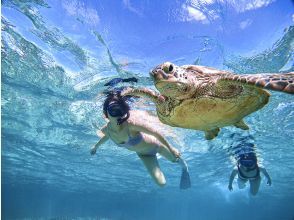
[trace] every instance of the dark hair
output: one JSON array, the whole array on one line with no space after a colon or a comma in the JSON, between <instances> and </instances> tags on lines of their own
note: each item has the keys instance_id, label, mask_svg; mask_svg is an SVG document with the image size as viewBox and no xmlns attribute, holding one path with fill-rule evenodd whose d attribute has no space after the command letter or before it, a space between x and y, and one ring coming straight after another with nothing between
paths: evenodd
<instances>
[{"instance_id":1,"label":"dark hair","mask_svg":"<svg viewBox=\"0 0 294 220\"><path fill-rule=\"evenodd\" d=\"M240 154L240 158L241 160L244 159L250 159L256 161L257 161L257 157L255 153L253 152L246 152L248 153Z\"/></svg>"},{"instance_id":2,"label":"dark hair","mask_svg":"<svg viewBox=\"0 0 294 220\"><path fill-rule=\"evenodd\" d=\"M123 114L121 118L120 118L117 120L118 124L121 124L129 118L129 114L130 108L125 99L127 98L121 96L120 93L114 92L107 94L107 97L104 102L103 107L103 112L106 118L108 118L108 109L109 105L114 103L118 105L121 109L123 113ZM123 117L126 113L128 115L125 117Z\"/></svg>"},{"instance_id":3,"label":"dark hair","mask_svg":"<svg viewBox=\"0 0 294 220\"><path fill-rule=\"evenodd\" d=\"M239 155L239 158L238 163L246 167L254 165L257 165L257 157L255 153L253 152L248 152L250 153L246 153Z\"/></svg>"}]
</instances>

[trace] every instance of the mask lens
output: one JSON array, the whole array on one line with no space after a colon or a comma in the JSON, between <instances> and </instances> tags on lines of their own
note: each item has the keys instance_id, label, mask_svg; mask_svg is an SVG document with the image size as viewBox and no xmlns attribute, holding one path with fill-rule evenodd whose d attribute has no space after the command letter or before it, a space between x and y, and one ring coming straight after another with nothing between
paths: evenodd
<instances>
[{"instance_id":1,"label":"mask lens","mask_svg":"<svg viewBox=\"0 0 294 220\"><path fill-rule=\"evenodd\" d=\"M118 104L114 103L114 104L109 105L107 109L108 112L110 116L115 117L121 117L126 114L122 111L122 110Z\"/></svg>"},{"instance_id":2,"label":"mask lens","mask_svg":"<svg viewBox=\"0 0 294 220\"><path fill-rule=\"evenodd\" d=\"M246 167L250 167L254 165L255 162L252 160L242 160L241 159L240 164Z\"/></svg>"}]
</instances>

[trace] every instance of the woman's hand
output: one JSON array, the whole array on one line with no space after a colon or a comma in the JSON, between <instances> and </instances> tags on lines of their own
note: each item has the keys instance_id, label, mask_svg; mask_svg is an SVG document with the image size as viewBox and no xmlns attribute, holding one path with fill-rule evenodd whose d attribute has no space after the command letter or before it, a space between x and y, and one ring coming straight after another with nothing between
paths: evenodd
<instances>
[{"instance_id":1,"label":"woman's hand","mask_svg":"<svg viewBox=\"0 0 294 220\"><path fill-rule=\"evenodd\" d=\"M174 154L176 158L180 158L181 157L181 153L175 148L174 147L170 147L170 152L171 150L172 154Z\"/></svg>"},{"instance_id":2,"label":"woman's hand","mask_svg":"<svg viewBox=\"0 0 294 220\"><path fill-rule=\"evenodd\" d=\"M233 188L231 184L229 184L228 187L229 191L233 191Z\"/></svg>"},{"instance_id":3,"label":"woman's hand","mask_svg":"<svg viewBox=\"0 0 294 220\"><path fill-rule=\"evenodd\" d=\"M91 148L90 153L91 155L95 155L97 150L96 146L95 145Z\"/></svg>"},{"instance_id":4,"label":"woman's hand","mask_svg":"<svg viewBox=\"0 0 294 220\"><path fill-rule=\"evenodd\" d=\"M91 148L90 153L92 155L96 154L96 152L100 145L104 143L109 139L108 136L106 136L102 131L101 134L101 139Z\"/></svg>"}]
</instances>

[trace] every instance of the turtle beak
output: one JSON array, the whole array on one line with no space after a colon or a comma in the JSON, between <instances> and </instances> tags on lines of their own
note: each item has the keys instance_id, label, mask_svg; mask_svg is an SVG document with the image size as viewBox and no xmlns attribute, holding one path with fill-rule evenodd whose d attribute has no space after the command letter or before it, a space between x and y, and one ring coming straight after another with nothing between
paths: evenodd
<instances>
[{"instance_id":1,"label":"turtle beak","mask_svg":"<svg viewBox=\"0 0 294 220\"><path fill-rule=\"evenodd\" d=\"M154 80L156 81L164 79L168 79L168 75L162 70L160 69L156 69L151 71L150 70L150 75L153 79Z\"/></svg>"}]
</instances>

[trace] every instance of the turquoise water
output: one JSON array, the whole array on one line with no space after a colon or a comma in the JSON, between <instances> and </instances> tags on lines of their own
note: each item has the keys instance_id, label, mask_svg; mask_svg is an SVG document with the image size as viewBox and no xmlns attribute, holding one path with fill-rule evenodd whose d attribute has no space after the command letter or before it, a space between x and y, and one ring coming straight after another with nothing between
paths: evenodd
<instances>
[{"instance_id":1,"label":"turquoise water","mask_svg":"<svg viewBox=\"0 0 294 220\"><path fill-rule=\"evenodd\" d=\"M192 188L184 191L179 189L180 168L160 158L159 162L167 180L167 186L160 188L154 184L135 153L116 147L111 141L102 146L94 157L88 150L99 140L94 131L105 123L101 107L106 89L103 85L114 77L138 77L138 84L121 84L117 86L133 86L154 88L148 73L151 68L165 61L171 61L178 65L195 64L233 71L237 73L278 72L293 71L294 6L291 0L272 0L224 1L210 0L168 1L130 0L116 1L45 0L31 1L3 0L2 5L1 71L2 89L2 135L1 206L3 219L139 219L183 219L243 219L292 220L294 216L294 153L294 96L273 91L269 104L245 119L251 129L247 132L231 127L225 127L214 141L206 141L202 132L156 125L175 147L180 149L190 168ZM248 195L249 187L239 190L235 180L232 193L227 189L229 177L234 165L235 149L249 144L254 142L259 161L268 171L272 179L272 186L267 186L263 175L259 193L255 197ZM132 108L146 110L154 114L154 105L141 98L130 104Z\"/></svg>"}]
</instances>

